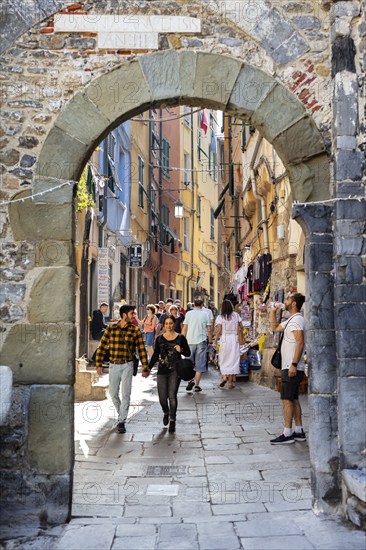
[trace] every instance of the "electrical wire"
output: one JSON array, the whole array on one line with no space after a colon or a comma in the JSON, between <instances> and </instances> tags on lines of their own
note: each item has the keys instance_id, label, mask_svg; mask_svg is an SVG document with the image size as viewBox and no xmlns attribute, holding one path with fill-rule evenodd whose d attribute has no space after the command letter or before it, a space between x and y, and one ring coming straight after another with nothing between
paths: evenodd
<instances>
[{"instance_id":1,"label":"electrical wire","mask_svg":"<svg viewBox=\"0 0 366 550\"><path fill-rule=\"evenodd\" d=\"M133 118L129 119L130 121L139 122L160 122L176 120L183 118L202 111L204 109L200 108L196 109L196 110L184 113L181 115L173 117L165 117L148 119L142 118Z\"/></svg>"}]
</instances>

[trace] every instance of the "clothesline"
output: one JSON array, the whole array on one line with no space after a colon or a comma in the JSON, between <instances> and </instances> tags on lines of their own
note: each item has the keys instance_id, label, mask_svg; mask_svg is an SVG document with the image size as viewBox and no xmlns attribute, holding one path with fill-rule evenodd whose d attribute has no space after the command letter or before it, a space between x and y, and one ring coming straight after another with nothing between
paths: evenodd
<instances>
[{"instance_id":1,"label":"clothesline","mask_svg":"<svg viewBox=\"0 0 366 550\"><path fill-rule=\"evenodd\" d=\"M0 206L4 206L15 203L20 202L24 202L25 200L32 199L36 197L42 196L46 194L59 189L67 185L73 185L78 183L79 182L72 180L68 180L70 181L64 182L62 183L57 186L47 189L41 192L36 193L23 198L6 201L0 202Z\"/></svg>"}]
</instances>

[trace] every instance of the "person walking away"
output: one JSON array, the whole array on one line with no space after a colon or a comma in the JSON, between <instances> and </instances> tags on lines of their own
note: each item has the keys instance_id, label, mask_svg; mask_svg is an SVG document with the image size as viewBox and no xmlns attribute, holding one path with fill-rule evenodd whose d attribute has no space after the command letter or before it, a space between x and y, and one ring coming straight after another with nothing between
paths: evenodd
<instances>
[{"instance_id":1,"label":"person walking away","mask_svg":"<svg viewBox=\"0 0 366 550\"><path fill-rule=\"evenodd\" d=\"M239 325L241 322L239 315L234 310L232 303L228 300L224 300L221 309L221 313L216 319L216 323L215 340L217 343L220 338L219 361L220 372L222 376L220 384L223 388L228 380L228 389L234 388L233 380L233 376L240 373L240 349L238 337Z\"/></svg>"},{"instance_id":2,"label":"person walking away","mask_svg":"<svg viewBox=\"0 0 366 550\"><path fill-rule=\"evenodd\" d=\"M180 334L182 331L183 322L185 318L185 316L184 316L176 305L172 305L169 310L169 314L173 316L175 320L175 331Z\"/></svg>"},{"instance_id":3,"label":"person walking away","mask_svg":"<svg viewBox=\"0 0 366 550\"><path fill-rule=\"evenodd\" d=\"M106 328L96 354L96 365L98 374L102 374L102 362L108 347L110 355L109 392L118 415L118 422L117 429L119 433L125 433L126 429L125 424L129 408L132 385L133 369L133 359L136 349L142 364L142 376L146 378L149 374L147 354L141 332L133 323L135 307L127 304L120 307L120 321L113 323ZM119 395L121 385L122 402Z\"/></svg>"},{"instance_id":4,"label":"person walking away","mask_svg":"<svg viewBox=\"0 0 366 550\"><path fill-rule=\"evenodd\" d=\"M190 356L191 352L186 338L175 331L175 325L176 319L172 316L167 316L164 321L164 333L156 339L154 352L149 363L150 370L158 360L157 386L159 399L164 415L163 420L164 427L169 424L169 433L175 432L176 422L176 417L178 402L177 395L181 379L177 376L176 365L180 359L182 354L187 357Z\"/></svg>"},{"instance_id":5,"label":"person walking away","mask_svg":"<svg viewBox=\"0 0 366 550\"><path fill-rule=\"evenodd\" d=\"M194 379L188 382L186 389L187 391L191 391L195 386L195 392L201 392L200 382L202 374L207 371L207 339L210 344L212 343L212 327L208 316L202 309L203 302L201 298L194 299L194 306L193 310L187 311L182 330L182 335L186 337L191 350L191 358L195 365L196 374Z\"/></svg>"},{"instance_id":6,"label":"person walking away","mask_svg":"<svg viewBox=\"0 0 366 550\"><path fill-rule=\"evenodd\" d=\"M306 441L306 437L302 425L302 412L299 400L299 387L304 375L305 364L303 360L304 340L305 323L304 318L300 311L306 298L300 293L289 293L284 302L286 310L290 313L290 318L277 325L276 313L279 303L270 309L269 318L271 329L275 332L284 332L281 347L282 364L281 373L281 399L283 404L284 430L280 436L270 441L272 445L291 444L297 441ZM292 425L293 419L295 422L295 431L293 432Z\"/></svg>"}]
</instances>

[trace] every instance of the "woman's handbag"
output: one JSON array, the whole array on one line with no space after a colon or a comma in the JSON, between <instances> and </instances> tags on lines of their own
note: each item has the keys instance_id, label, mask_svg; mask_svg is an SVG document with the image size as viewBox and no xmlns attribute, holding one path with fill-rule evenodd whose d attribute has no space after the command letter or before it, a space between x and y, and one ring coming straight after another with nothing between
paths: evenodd
<instances>
[{"instance_id":1,"label":"woman's handbag","mask_svg":"<svg viewBox=\"0 0 366 550\"><path fill-rule=\"evenodd\" d=\"M280 336L280 339L277 348L272 357L271 362L272 366L273 366L278 369L282 369L282 362L281 347L284 334L284 332L282 332Z\"/></svg>"},{"instance_id":2,"label":"woman's handbag","mask_svg":"<svg viewBox=\"0 0 366 550\"><path fill-rule=\"evenodd\" d=\"M240 346L244 345L246 342L246 337L244 329L240 320L238 328L238 341Z\"/></svg>"},{"instance_id":3,"label":"woman's handbag","mask_svg":"<svg viewBox=\"0 0 366 550\"><path fill-rule=\"evenodd\" d=\"M195 375L194 364L192 360L188 358L181 358L176 364L176 372L177 370L178 377L185 381L189 381L193 379Z\"/></svg>"}]
</instances>

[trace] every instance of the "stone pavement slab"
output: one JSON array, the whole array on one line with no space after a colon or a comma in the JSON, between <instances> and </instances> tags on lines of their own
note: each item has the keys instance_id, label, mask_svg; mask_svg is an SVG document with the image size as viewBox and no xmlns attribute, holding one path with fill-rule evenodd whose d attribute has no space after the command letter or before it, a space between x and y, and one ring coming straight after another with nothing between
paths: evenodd
<instances>
[{"instance_id":1,"label":"stone pavement slab","mask_svg":"<svg viewBox=\"0 0 366 550\"><path fill-rule=\"evenodd\" d=\"M364 533L333 518L316 517L311 510L311 500L308 444L302 443L280 447L270 446L269 439L282 431L282 410L278 393L243 380L238 381L235 391L217 390L219 374L211 369L202 380L203 393L199 395L186 393L183 385L178 394L177 432L170 435L162 425L162 414L157 397L155 377L144 380L138 376L133 383L133 400L126 434L118 434L115 429L116 419L111 401L75 404L77 452L76 457L73 516L70 522L57 537L57 550L102 550L186 550L258 550L273 549L366 550ZM306 432L309 419L306 396L301 396ZM38 532L39 549L44 548L45 530L42 539Z\"/></svg>"}]
</instances>

